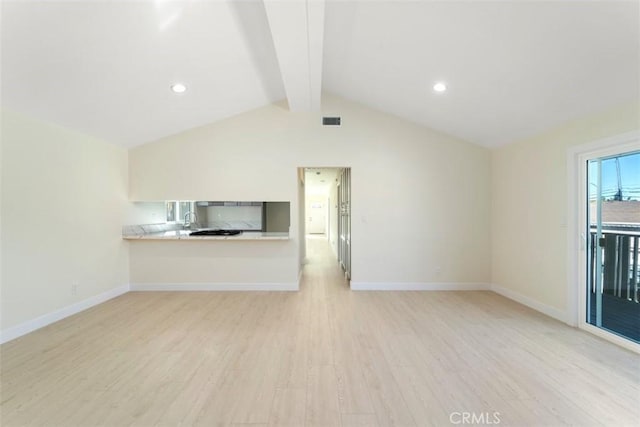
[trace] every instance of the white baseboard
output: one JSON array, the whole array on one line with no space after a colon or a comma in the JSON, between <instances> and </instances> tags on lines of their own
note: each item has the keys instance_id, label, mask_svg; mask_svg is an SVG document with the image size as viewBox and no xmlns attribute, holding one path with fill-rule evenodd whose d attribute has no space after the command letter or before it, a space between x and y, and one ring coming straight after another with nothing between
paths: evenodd
<instances>
[{"instance_id":1,"label":"white baseboard","mask_svg":"<svg viewBox=\"0 0 640 427\"><path fill-rule=\"evenodd\" d=\"M355 282L351 281L351 290L358 291L475 291L490 290L505 297L565 323L570 324L567 314L563 311L506 288L494 284L478 283L437 283L403 282Z\"/></svg>"},{"instance_id":2,"label":"white baseboard","mask_svg":"<svg viewBox=\"0 0 640 427\"><path fill-rule=\"evenodd\" d=\"M131 284L130 290L133 291L296 291L300 288L297 282L291 283L143 283Z\"/></svg>"},{"instance_id":3,"label":"white baseboard","mask_svg":"<svg viewBox=\"0 0 640 427\"><path fill-rule=\"evenodd\" d=\"M360 291L468 291L491 290L491 285L483 283L432 283L410 282L357 282L351 281L351 290Z\"/></svg>"},{"instance_id":4,"label":"white baseboard","mask_svg":"<svg viewBox=\"0 0 640 427\"><path fill-rule=\"evenodd\" d=\"M123 285L71 305L53 312L22 323L18 325L9 328L0 332L0 344L2 344L58 321L83 311L87 309L129 292L129 285Z\"/></svg>"},{"instance_id":5,"label":"white baseboard","mask_svg":"<svg viewBox=\"0 0 640 427\"><path fill-rule=\"evenodd\" d=\"M0 332L0 344L7 342L75 314L131 291L297 291L302 276L300 274L298 282L290 283L147 283L124 285L105 292L56 311L9 328ZM542 313L565 323L570 323L566 313L556 308L547 305L511 290L494 284L478 283L437 283L403 282L351 282L351 289L355 291L475 291L490 290Z\"/></svg>"},{"instance_id":6,"label":"white baseboard","mask_svg":"<svg viewBox=\"0 0 640 427\"><path fill-rule=\"evenodd\" d=\"M567 315L565 312L554 307L545 304L531 298L509 289L502 287L498 285L492 284L490 289L494 292L519 303L560 321L569 324L571 324Z\"/></svg>"}]
</instances>

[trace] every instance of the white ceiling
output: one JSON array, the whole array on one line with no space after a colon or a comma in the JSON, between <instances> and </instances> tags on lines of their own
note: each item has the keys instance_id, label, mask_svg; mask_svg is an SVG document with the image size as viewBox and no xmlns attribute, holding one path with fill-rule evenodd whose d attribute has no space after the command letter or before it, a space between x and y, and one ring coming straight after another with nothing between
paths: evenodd
<instances>
[{"instance_id":1,"label":"white ceiling","mask_svg":"<svg viewBox=\"0 0 640 427\"><path fill-rule=\"evenodd\" d=\"M318 110L322 90L489 147L514 141L574 118L640 99L640 10L638 1L389 1L274 0L164 1L2 1L2 67L1 71L2 107L64 125L123 146L133 146L285 99L293 111ZM177 80L186 83L188 91L177 96L168 87ZM439 79L447 82L449 91L436 95L430 87Z\"/></svg>"},{"instance_id":2,"label":"white ceiling","mask_svg":"<svg viewBox=\"0 0 640 427\"><path fill-rule=\"evenodd\" d=\"M340 169L338 168L305 168L304 172L305 174L305 192L308 194L315 194L328 195L332 184L337 180Z\"/></svg>"},{"instance_id":3,"label":"white ceiling","mask_svg":"<svg viewBox=\"0 0 640 427\"><path fill-rule=\"evenodd\" d=\"M486 146L495 146L515 141L571 119L639 98L640 64L640 19L638 2L548 1L516 1L378 2L338 2L327 5L325 38L324 89L370 106ZM435 94L431 86L438 80L446 81L450 89L444 94Z\"/></svg>"},{"instance_id":4,"label":"white ceiling","mask_svg":"<svg viewBox=\"0 0 640 427\"><path fill-rule=\"evenodd\" d=\"M263 4L256 1L180 1L129 1L123 2L77 1L36 3L22 2L2 3L2 106L71 127L124 146L132 146L225 118L284 99L285 93ZM178 95L168 90L176 80L188 85L188 92Z\"/></svg>"}]
</instances>

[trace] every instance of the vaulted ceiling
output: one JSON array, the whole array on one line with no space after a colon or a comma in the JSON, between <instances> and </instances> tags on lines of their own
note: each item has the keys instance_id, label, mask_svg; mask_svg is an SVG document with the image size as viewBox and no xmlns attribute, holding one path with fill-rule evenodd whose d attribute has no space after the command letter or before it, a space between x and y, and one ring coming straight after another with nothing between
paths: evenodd
<instances>
[{"instance_id":1,"label":"vaulted ceiling","mask_svg":"<svg viewBox=\"0 0 640 427\"><path fill-rule=\"evenodd\" d=\"M484 146L496 146L524 138L574 118L640 99L640 10L638 1L400 1L260 0L195 1L1 1L2 66L0 75L2 107L66 126L123 146L134 146L285 99L291 111L319 111L325 91ZM170 86L179 81L188 87L181 95L171 92ZM431 89L437 81L445 81L449 90L438 94Z\"/></svg>"}]
</instances>

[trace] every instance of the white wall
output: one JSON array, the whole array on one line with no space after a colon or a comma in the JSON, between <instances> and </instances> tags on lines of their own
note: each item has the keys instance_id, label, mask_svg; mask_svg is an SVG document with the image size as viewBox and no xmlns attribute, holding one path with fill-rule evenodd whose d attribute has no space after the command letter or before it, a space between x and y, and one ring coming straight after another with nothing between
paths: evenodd
<instances>
[{"instance_id":1,"label":"white wall","mask_svg":"<svg viewBox=\"0 0 640 427\"><path fill-rule=\"evenodd\" d=\"M322 127L320 113L291 113L281 105L269 106L135 148L130 153L130 196L132 200L271 200L292 202L292 212L298 212L297 168L342 165L352 168L352 249L353 282L488 282L490 278L490 154L488 150L335 97L324 96L323 109L342 116L342 127ZM151 263L136 273L136 281L155 281L163 277L156 269L170 269L183 259L200 257L198 248L182 247L173 257L175 264L166 258L155 266ZM299 216L293 215L291 240L285 244L291 256L283 261L283 269L291 273L285 280L294 281L296 268L284 269L284 264L296 267L301 244L298 234ZM155 248L134 243L137 247L131 251L131 266L137 265L141 257L150 257ZM189 276L189 280L214 281L218 279L211 271L198 277ZM248 259L247 270L261 261ZM264 270L265 280L271 282L271 272Z\"/></svg>"},{"instance_id":2,"label":"white wall","mask_svg":"<svg viewBox=\"0 0 640 427\"><path fill-rule=\"evenodd\" d=\"M235 284L295 285L297 276L297 265L289 261L296 256L293 245L286 241L230 241L220 240L198 241L148 241L131 241L130 250L131 257L130 280L133 285L150 284Z\"/></svg>"},{"instance_id":3,"label":"white wall","mask_svg":"<svg viewBox=\"0 0 640 427\"><path fill-rule=\"evenodd\" d=\"M580 119L535 137L494 150L492 156L492 282L513 296L519 296L550 308L547 312L557 311L566 316L568 287L567 278L567 148L576 145L635 130L640 128L640 110L637 105L628 105L594 116Z\"/></svg>"},{"instance_id":4,"label":"white wall","mask_svg":"<svg viewBox=\"0 0 640 427\"><path fill-rule=\"evenodd\" d=\"M1 133L2 141L2 222L1 323L2 331L111 290L128 284L128 247L121 237L121 228L124 222L127 199L127 151L78 133L12 113L3 112ZM73 284L78 284L77 295L72 295L71 288Z\"/></svg>"},{"instance_id":5,"label":"white wall","mask_svg":"<svg viewBox=\"0 0 640 427\"><path fill-rule=\"evenodd\" d=\"M166 204L163 200L157 202L151 202L129 203L127 205L127 213L124 225L147 224L166 223Z\"/></svg>"}]
</instances>

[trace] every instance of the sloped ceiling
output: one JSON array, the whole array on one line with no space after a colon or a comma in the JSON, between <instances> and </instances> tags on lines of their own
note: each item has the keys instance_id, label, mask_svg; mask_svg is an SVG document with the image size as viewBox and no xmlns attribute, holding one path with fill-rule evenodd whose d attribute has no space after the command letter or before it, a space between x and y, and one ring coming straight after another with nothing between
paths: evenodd
<instances>
[{"instance_id":1,"label":"sloped ceiling","mask_svg":"<svg viewBox=\"0 0 640 427\"><path fill-rule=\"evenodd\" d=\"M537 133L562 122L640 99L640 10L638 1L467 2L451 1L326 1L322 0L176 1L114 2L87 0L80 2L34 1L3 1L1 10L2 66L0 77L2 107L66 126L126 147L134 146L285 99L292 111L318 111L321 107L321 92L326 91L487 147L499 146ZM177 81L187 84L187 91L177 95L168 88ZM431 88L436 81L446 81L449 90L436 94Z\"/></svg>"}]
</instances>

